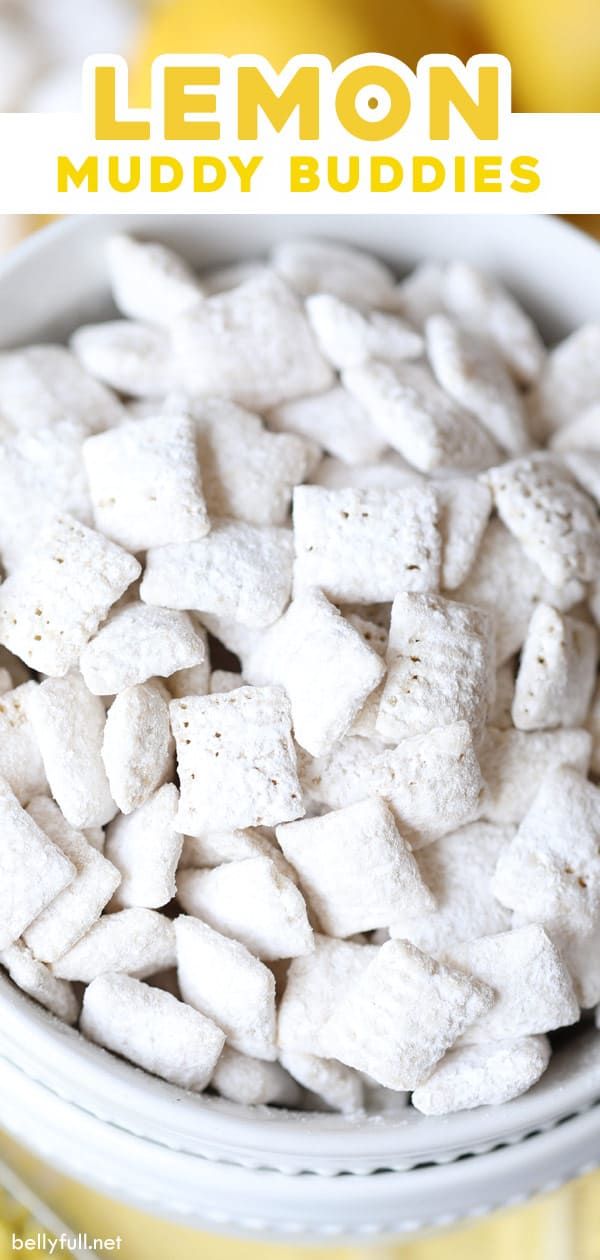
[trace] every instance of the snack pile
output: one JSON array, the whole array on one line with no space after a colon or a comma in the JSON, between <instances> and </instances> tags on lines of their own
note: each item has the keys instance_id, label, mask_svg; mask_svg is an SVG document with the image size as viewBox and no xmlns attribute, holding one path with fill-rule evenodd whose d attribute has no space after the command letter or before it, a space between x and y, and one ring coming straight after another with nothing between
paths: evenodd
<instances>
[{"instance_id":1,"label":"snack pile","mask_svg":"<svg viewBox=\"0 0 600 1260\"><path fill-rule=\"evenodd\" d=\"M234 1102L357 1112L412 1105L428 1115L505 1102L533 1086L549 1063L551 1034L600 1004L600 751L600 693L596 689L600 609L600 324L583 327L548 353L532 321L498 282L463 263L425 264L400 282L382 262L345 245L298 239L277 245L268 262L244 262L198 276L169 248L120 235L109 241L107 265L119 318L76 330L70 347L39 345L0 354L0 777L0 961L17 986L91 1040L183 1089L215 1091Z\"/></svg>"}]
</instances>

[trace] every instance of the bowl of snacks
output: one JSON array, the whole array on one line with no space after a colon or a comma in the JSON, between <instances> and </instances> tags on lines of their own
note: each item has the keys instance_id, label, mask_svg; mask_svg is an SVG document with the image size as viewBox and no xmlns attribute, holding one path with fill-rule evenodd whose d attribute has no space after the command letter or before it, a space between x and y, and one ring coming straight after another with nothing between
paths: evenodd
<instances>
[{"instance_id":1,"label":"bowl of snacks","mask_svg":"<svg viewBox=\"0 0 600 1260\"><path fill-rule=\"evenodd\" d=\"M6 258L0 269L0 557L0 814L3 833L0 902L0 1116L6 1127L90 1182L189 1221L269 1234L388 1234L491 1207L575 1173L593 1161L600 1131L600 1046L593 1019L600 997L600 701L596 689L600 611L600 253L594 244L552 218L89 216L46 229Z\"/></svg>"}]
</instances>

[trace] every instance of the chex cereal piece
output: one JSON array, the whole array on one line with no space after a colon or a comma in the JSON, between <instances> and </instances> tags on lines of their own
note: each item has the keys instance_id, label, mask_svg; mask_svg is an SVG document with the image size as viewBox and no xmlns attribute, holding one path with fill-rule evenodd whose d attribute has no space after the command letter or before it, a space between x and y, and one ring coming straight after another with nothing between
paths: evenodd
<instances>
[{"instance_id":1,"label":"chex cereal piece","mask_svg":"<svg viewBox=\"0 0 600 1260\"><path fill-rule=\"evenodd\" d=\"M395 315L381 311L373 311L363 314L361 310L326 292L311 295L306 302L307 315L322 352L335 369L341 370L358 366L370 359L393 362L419 357L424 351L424 340L414 328Z\"/></svg>"},{"instance_id":2,"label":"chex cereal piece","mask_svg":"<svg viewBox=\"0 0 600 1260\"><path fill-rule=\"evenodd\" d=\"M468 722L476 740L481 736L495 684L495 661L492 620L486 612L433 595L402 592L394 599L386 660L388 666L376 726L377 732L384 737L398 740L441 726L464 720Z\"/></svg>"},{"instance_id":3,"label":"chex cereal piece","mask_svg":"<svg viewBox=\"0 0 600 1260\"><path fill-rule=\"evenodd\" d=\"M384 672L384 665L357 630L347 622L320 590L309 588L300 591L280 620L267 630L256 650L244 659L244 674L250 682L262 683L275 682L284 686L290 701L293 726L297 742L314 755L320 755L345 734L367 698L380 681Z\"/></svg>"},{"instance_id":4,"label":"chex cereal piece","mask_svg":"<svg viewBox=\"0 0 600 1260\"><path fill-rule=\"evenodd\" d=\"M600 448L600 400L592 403L579 413L576 419L562 425L552 436L548 444L549 448L558 453L597 453Z\"/></svg>"},{"instance_id":5,"label":"chex cereal piece","mask_svg":"<svg viewBox=\"0 0 600 1260\"><path fill-rule=\"evenodd\" d=\"M47 963L53 963L71 948L90 928L98 919L121 881L119 871L87 841L82 833L69 826L58 807L47 797L37 797L29 804L27 812L37 825L69 860L75 869L75 876L65 889L41 913L24 932L24 940L36 958Z\"/></svg>"},{"instance_id":6,"label":"chex cereal piece","mask_svg":"<svg viewBox=\"0 0 600 1260\"><path fill-rule=\"evenodd\" d=\"M496 631L496 658L499 666L520 650L525 639L531 616L538 602L545 602L565 612L583 597L584 588L578 580L572 580L560 588L548 582L538 565L525 553L516 537L508 531L500 520L492 518L486 531L469 574L463 582L453 593L456 600L488 610L494 618Z\"/></svg>"},{"instance_id":7,"label":"chex cereal piece","mask_svg":"<svg viewBox=\"0 0 600 1260\"><path fill-rule=\"evenodd\" d=\"M0 552L4 566L8 570L17 566L22 556L34 543L41 530L61 511L69 512L84 524L92 525L92 508L85 470L82 463L82 444L87 433L82 425L68 419L35 431L25 430L10 435L0 442Z\"/></svg>"},{"instance_id":8,"label":"chex cereal piece","mask_svg":"<svg viewBox=\"0 0 600 1260\"><path fill-rule=\"evenodd\" d=\"M253 857L266 857L271 859L281 874L297 883L298 879L295 871L286 860L275 840L270 838L261 830L251 828L244 830L211 832L201 836L185 836L179 868L213 868L228 862L238 861Z\"/></svg>"},{"instance_id":9,"label":"chex cereal piece","mask_svg":"<svg viewBox=\"0 0 600 1260\"><path fill-rule=\"evenodd\" d=\"M439 508L439 525L442 541L442 557L441 588L447 590L454 590L466 580L473 566L487 526L492 506L492 501L490 489L479 481L464 477L435 481L435 490Z\"/></svg>"},{"instance_id":10,"label":"chex cereal piece","mask_svg":"<svg viewBox=\"0 0 600 1260\"><path fill-rule=\"evenodd\" d=\"M96 695L111 695L143 682L154 676L167 678L177 670L204 663L206 653L205 639L197 631L193 620L184 612L154 606L136 601L115 611L83 649L80 660L81 671L89 689Z\"/></svg>"},{"instance_id":11,"label":"chex cereal piece","mask_svg":"<svg viewBox=\"0 0 600 1260\"><path fill-rule=\"evenodd\" d=\"M353 465L377 459L385 448L386 440L372 424L363 406L346 390L339 384L325 392L287 401L267 412L267 424L279 433L289 432L318 443L329 452L348 465Z\"/></svg>"},{"instance_id":12,"label":"chex cereal piece","mask_svg":"<svg viewBox=\"0 0 600 1260\"><path fill-rule=\"evenodd\" d=\"M418 328L423 328L429 316L444 310L443 290L445 277L445 267L436 262L424 262L419 265L395 286L386 304L390 309L397 310L413 323Z\"/></svg>"},{"instance_id":13,"label":"chex cereal piece","mask_svg":"<svg viewBox=\"0 0 600 1260\"><path fill-rule=\"evenodd\" d=\"M0 780L0 823L2 842L0 846L0 949L4 949L18 939L33 920L72 882L76 875L76 867L22 808L7 784Z\"/></svg>"},{"instance_id":14,"label":"chex cereal piece","mask_svg":"<svg viewBox=\"0 0 600 1260\"><path fill-rule=\"evenodd\" d=\"M343 301L354 303L360 307L376 306L390 296L394 286L394 275L382 262L371 255L345 244L312 238L287 240L276 245L271 254L272 265L298 293L308 296L314 293L329 293Z\"/></svg>"},{"instance_id":15,"label":"chex cereal piece","mask_svg":"<svg viewBox=\"0 0 600 1260\"><path fill-rule=\"evenodd\" d=\"M477 821L439 839L419 852L418 864L422 879L433 895L435 906L424 911L406 905L398 917L390 921L390 936L408 940L427 953L438 956L458 941L501 932L511 927L511 914L492 893L491 883L498 859L506 850L514 835L514 827Z\"/></svg>"},{"instance_id":16,"label":"chex cereal piece","mask_svg":"<svg viewBox=\"0 0 600 1260\"><path fill-rule=\"evenodd\" d=\"M120 873L121 879L114 902L121 907L139 906L154 909L166 905L175 895L176 887L175 876L182 849L183 838L176 825L179 794L174 784L165 784L145 800L141 806L128 815L120 815L108 826L104 853Z\"/></svg>"},{"instance_id":17,"label":"chex cereal piece","mask_svg":"<svg viewBox=\"0 0 600 1260\"><path fill-rule=\"evenodd\" d=\"M429 369L421 363L406 363L394 366L380 362L368 362L363 365L347 369L343 374L343 385L365 408L374 426L403 457L421 471L430 472L447 469L481 470L497 462L499 454L498 446L474 416L459 406L439 387Z\"/></svg>"},{"instance_id":18,"label":"chex cereal piece","mask_svg":"<svg viewBox=\"0 0 600 1260\"><path fill-rule=\"evenodd\" d=\"M115 320L81 327L71 337L71 348L89 374L105 384L124 394L145 398L161 398L179 385L178 368L169 337L164 330L145 323L128 320Z\"/></svg>"},{"instance_id":19,"label":"chex cereal piece","mask_svg":"<svg viewBox=\"0 0 600 1260\"><path fill-rule=\"evenodd\" d=\"M21 804L26 805L32 797L47 791L47 780L42 758L28 712L29 702L39 685L31 680L5 692L0 697L0 779L7 783Z\"/></svg>"},{"instance_id":20,"label":"chex cereal piece","mask_svg":"<svg viewBox=\"0 0 600 1260\"><path fill-rule=\"evenodd\" d=\"M495 698L489 710L488 717L488 724L499 729L508 729L513 725L512 718L512 710L514 699L516 666L515 659L511 658L502 665L496 672Z\"/></svg>"},{"instance_id":21,"label":"chex cereal piece","mask_svg":"<svg viewBox=\"0 0 600 1260\"><path fill-rule=\"evenodd\" d=\"M47 679L31 695L28 702L28 712L42 756L45 770L52 794L69 823L77 829L103 825L115 816L117 808L112 798L101 754L106 717L102 700L90 693L80 675L73 673L62 679Z\"/></svg>"},{"instance_id":22,"label":"chex cereal piece","mask_svg":"<svg viewBox=\"0 0 600 1260\"><path fill-rule=\"evenodd\" d=\"M202 288L193 271L176 252L157 242L139 241L124 233L111 235L107 243L107 262L112 293L115 303L121 314L131 319L151 322L160 325L167 325L179 314L197 303L202 294Z\"/></svg>"},{"instance_id":23,"label":"chex cereal piece","mask_svg":"<svg viewBox=\"0 0 600 1260\"><path fill-rule=\"evenodd\" d=\"M547 580L560 587L574 577L589 582L600 576L600 537L597 508L584 492L579 489L565 465L556 457L543 452L491 469L486 475L499 514L505 525L518 539L525 553L538 564Z\"/></svg>"},{"instance_id":24,"label":"chex cereal piece","mask_svg":"<svg viewBox=\"0 0 600 1260\"><path fill-rule=\"evenodd\" d=\"M598 636L593 626L563 614L546 604L539 604L532 616L521 655L512 709L513 722L518 729L527 730L545 729L560 726L571 727L584 725L591 700L596 678L598 654Z\"/></svg>"},{"instance_id":25,"label":"chex cereal piece","mask_svg":"<svg viewBox=\"0 0 600 1260\"><path fill-rule=\"evenodd\" d=\"M441 386L458 404L474 414L495 442L510 455L517 456L529 449L530 443L522 397L502 359L491 345L481 338L466 333L455 323L443 315L434 315L428 321L426 327L427 350L433 370Z\"/></svg>"},{"instance_id":26,"label":"chex cereal piece","mask_svg":"<svg viewBox=\"0 0 600 1260\"><path fill-rule=\"evenodd\" d=\"M234 690L243 685L244 681L241 674L226 670L213 670L210 675L210 684L208 690L211 694L215 694ZM198 694L200 693L192 691L184 694Z\"/></svg>"},{"instance_id":27,"label":"chex cereal piece","mask_svg":"<svg viewBox=\"0 0 600 1260\"><path fill-rule=\"evenodd\" d=\"M388 629L367 618L356 613L348 612L345 619L359 634L368 647L384 661L388 640ZM382 681L370 694L352 723L349 733L361 735L366 738L373 738L377 735L376 724L383 685Z\"/></svg>"},{"instance_id":28,"label":"chex cereal piece","mask_svg":"<svg viewBox=\"0 0 600 1260\"><path fill-rule=\"evenodd\" d=\"M81 1031L92 1040L143 1068L183 1088L201 1091L209 1083L225 1041L224 1033L210 1020L166 992L125 975L103 974L92 981L85 992L80 1025Z\"/></svg>"},{"instance_id":29,"label":"chex cereal piece","mask_svg":"<svg viewBox=\"0 0 600 1260\"><path fill-rule=\"evenodd\" d=\"M181 915L175 922L177 953L178 983L183 1000L210 1018L222 1028L231 1047L241 1053L265 1060L274 1060L278 1057L275 1042L275 980L272 972L241 943L219 933L197 918Z\"/></svg>"},{"instance_id":30,"label":"chex cereal piece","mask_svg":"<svg viewBox=\"0 0 600 1260\"><path fill-rule=\"evenodd\" d=\"M524 1093L539 1080L549 1063L551 1052L550 1044L544 1035L514 1040L462 1046L450 1050L436 1066L428 1079L412 1093L412 1105L425 1115L443 1115L484 1105L500 1105Z\"/></svg>"},{"instance_id":31,"label":"chex cereal piece","mask_svg":"<svg viewBox=\"0 0 600 1260\"><path fill-rule=\"evenodd\" d=\"M178 371L185 390L192 395L225 395L244 406L261 411L292 398L326 389L334 381L331 369L321 354L297 297L277 275L267 272L248 280L235 289L209 297L178 317L171 329Z\"/></svg>"},{"instance_id":32,"label":"chex cereal piece","mask_svg":"<svg viewBox=\"0 0 600 1260\"><path fill-rule=\"evenodd\" d=\"M157 788L171 777L174 766L174 748L170 730L168 703L157 686L150 682L125 689L116 696L107 714L102 747L102 758L108 779L111 795L121 812L126 815L141 806Z\"/></svg>"},{"instance_id":33,"label":"chex cereal piece","mask_svg":"<svg viewBox=\"0 0 600 1260\"><path fill-rule=\"evenodd\" d=\"M345 1114L354 1114L364 1107L364 1085L359 1073L341 1063L329 1058L320 1058L311 1053L283 1050L280 1055L280 1064L298 1083L323 1099L327 1106Z\"/></svg>"},{"instance_id":34,"label":"chex cereal piece","mask_svg":"<svg viewBox=\"0 0 600 1260\"><path fill-rule=\"evenodd\" d=\"M265 961L310 953L313 948L313 933L308 921L304 899L292 881L281 875L271 860L265 857L257 857L223 865L212 870L180 870L177 881L177 897L186 913L201 918L217 931L244 944L249 951Z\"/></svg>"},{"instance_id":35,"label":"chex cereal piece","mask_svg":"<svg viewBox=\"0 0 600 1260\"><path fill-rule=\"evenodd\" d=\"M116 429L91 437L83 445L83 455L89 480L96 528L117 543L133 552L172 543L188 542L204 536L210 528L201 482L193 425L186 416L160 416L153 418L130 421Z\"/></svg>"},{"instance_id":36,"label":"chex cereal piece","mask_svg":"<svg viewBox=\"0 0 600 1260\"><path fill-rule=\"evenodd\" d=\"M174 544L149 551L140 591L143 602L222 616L251 627L270 625L283 612L290 595L293 558L293 539L290 531L277 527L260 527L241 522L222 519L214 522L210 534L204 539L188 544Z\"/></svg>"},{"instance_id":37,"label":"chex cereal piece","mask_svg":"<svg viewBox=\"0 0 600 1260\"><path fill-rule=\"evenodd\" d=\"M178 818L181 832L193 834L261 825L268 826L301 817L304 813L291 734L290 705L280 687L241 687L232 692L173 701L170 707L172 728L177 747L178 770L181 786L181 800Z\"/></svg>"},{"instance_id":38,"label":"chex cereal piece","mask_svg":"<svg viewBox=\"0 0 600 1260\"><path fill-rule=\"evenodd\" d=\"M469 726L461 721L401 741L396 748L381 753L372 764L370 772L370 794L381 795L390 806L402 833L415 849L419 849L443 835L471 821L479 814L482 795L482 778Z\"/></svg>"},{"instance_id":39,"label":"chex cereal piece","mask_svg":"<svg viewBox=\"0 0 600 1260\"><path fill-rule=\"evenodd\" d=\"M382 800L373 798L323 816L286 824L276 829L277 838L286 857L298 873L303 893L322 930L330 935L343 937L387 926L406 910L427 911L433 908L433 900L421 878L415 858L396 826L392 814Z\"/></svg>"},{"instance_id":40,"label":"chex cereal piece","mask_svg":"<svg viewBox=\"0 0 600 1260\"><path fill-rule=\"evenodd\" d=\"M66 953L52 966L53 974L70 980L88 983L97 976L107 972L128 974L140 980L175 966L176 954L174 927L171 920L155 911L143 908L131 908L102 916L92 928Z\"/></svg>"},{"instance_id":41,"label":"chex cereal piece","mask_svg":"<svg viewBox=\"0 0 600 1260\"><path fill-rule=\"evenodd\" d=\"M530 807L546 773L554 772L561 766L570 766L584 774L588 772L591 754L592 739L588 731L581 729L527 732L510 729L501 730L489 727L478 750L482 773L486 786L481 812L483 817L498 823L520 823Z\"/></svg>"},{"instance_id":42,"label":"chex cereal piece","mask_svg":"<svg viewBox=\"0 0 600 1260\"><path fill-rule=\"evenodd\" d=\"M318 585L333 602L354 603L384 602L393 599L399 590L436 590L439 584L441 543L437 526L438 508L434 492L427 486L410 487L402 491L384 490L361 491L353 489L332 491L315 486L300 486L294 492L294 541L296 552L294 571L295 589Z\"/></svg>"},{"instance_id":43,"label":"chex cereal piece","mask_svg":"<svg viewBox=\"0 0 600 1260\"><path fill-rule=\"evenodd\" d=\"M125 409L113 393L85 371L76 357L61 345L38 345L0 354L0 420L10 428L34 432L68 421L79 424L89 433L97 432L121 423L126 417Z\"/></svg>"},{"instance_id":44,"label":"chex cereal piece","mask_svg":"<svg viewBox=\"0 0 600 1260\"><path fill-rule=\"evenodd\" d=\"M342 996L359 977L365 968L376 957L377 947L334 939L315 933L314 940L314 951L310 954L292 959L288 970L285 988L279 1005L277 1036L278 1043L283 1049L326 1057L321 1041L321 1031Z\"/></svg>"},{"instance_id":45,"label":"chex cereal piece","mask_svg":"<svg viewBox=\"0 0 600 1260\"><path fill-rule=\"evenodd\" d=\"M320 448L293 432L270 433L259 417L226 399L197 399L189 408L193 422L206 500L211 517L230 517L258 525L283 525L288 517L293 487L305 481L320 456Z\"/></svg>"},{"instance_id":46,"label":"chex cereal piece","mask_svg":"<svg viewBox=\"0 0 600 1260\"><path fill-rule=\"evenodd\" d=\"M445 272L443 284L443 301L450 314L470 333L488 338L501 356L514 377L521 385L529 385L537 379L545 364L546 351L536 326L513 296L495 279L463 261L456 261L449 264Z\"/></svg>"},{"instance_id":47,"label":"chex cereal piece","mask_svg":"<svg viewBox=\"0 0 600 1260\"><path fill-rule=\"evenodd\" d=\"M72 987L67 981L57 978L46 965L35 958L29 948L20 941L16 942L0 952L0 964L5 967L13 982L24 992L64 1022L72 1025L76 1023L79 1015L80 1004Z\"/></svg>"},{"instance_id":48,"label":"chex cereal piece","mask_svg":"<svg viewBox=\"0 0 600 1260\"><path fill-rule=\"evenodd\" d=\"M463 1034L463 1042L488 1042L544 1033L577 1022L579 1010L571 978L559 952L539 923L506 932L456 944L444 951L445 961L492 989L495 996L494 1004L480 1015Z\"/></svg>"},{"instance_id":49,"label":"chex cereal piece","mask_svg":"<svg viewBox=\"0 0 600 1260\"><path fill-rule=\"evenodd\" d=\"M0 588L0 641L34 669L55 676L62 676L77 663L81 651L111 607L142 570L136 559L101 535L64 514L55 518Z\"/></svg>"},{"instance_id":50,"label":"chex cereal piece","mask_svg":"<svg viewBox=\"0 0 600 1260\"><path fill-rule=\"evenodd\" d=\"M418 485L423 483L423 477L396 452L388 451L384 460L374 463L350 465L332 456L325 456L311 478L311 483L335 490L353 487L360 490L384 488L391 489L402 489L410 485Z\"/></svg>"},{"instance_id":51,"label":"chex cereal piece","mask_svg":"<svg viewBox=\"0 0 600 1260\"><path fill-rule=\"evenodd\" d=\"M600 322L582 326L561 342L548 354L541 374L529 398L532 430L537 440L544 442L564 427L577 422L580 416L591 406L600 402Z\"/></svg>"},{"instance_id":52,"label":"chex cereal piece","mask_svg":"<svg viewBox=\"0 0 600 1260\"><path fill-rule=\"evenodd\" d=\"M512 842L500 855L493 883L494 894L505 905L534 921L545 922L555 919L580 930L590 930L600 918L600 855L598 849L598 835L600 831L600 790L574 769L563 767L554 770L544 779Z\"/></svg>"},{"instance_id":53,"label":"chex cereal piece","mask_svg":"<svg viewBox=\"0 0 600 1260\"><path fill-rule=\"evenodd\" d=\"M383 945L372 962L343 996L322 1031L322 1040L332 1056L366 1073L390 1089L411 1090L426 1080L434 1066L465 1030L493 1006L494 996L488 985L437 962L407 942L394 940Z\"/></svg>"},{"instance_id":54,"label":"chex cereal piece","mask_svg":"<svg viewBox=\"0 0 600 1260\"><path fill-rule=\"evenodd\" d=\"M290 1108L297 1106L301 1099L301 1089L279 1063L266 1062L255 1057L240 1053L227 1044L224 1048L217 1065L210 1084L221 1096L234 1102L249 1106L276 1104Z\"/></svg>"}]
</instances>

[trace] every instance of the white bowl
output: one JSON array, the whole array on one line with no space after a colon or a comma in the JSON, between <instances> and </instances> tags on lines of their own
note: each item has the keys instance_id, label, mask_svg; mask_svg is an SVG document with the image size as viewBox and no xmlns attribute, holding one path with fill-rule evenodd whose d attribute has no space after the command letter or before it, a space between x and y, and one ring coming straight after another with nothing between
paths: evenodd
<instances>
[{"instance_id":1,"label":"white bowl","mask_svg":"<svg viewBox=\"0 0 600 1260\"><path fill-rule=\"evenodd\" d=\"M51 1151L55 1161L76 1176L162 1212L227 1228L308 1234L393 1232L491 1206L577 1172L600 1147L600 1037L586 1027L562 1037L547 1074L532 1091L508 1104L432 1120L409 1110L350 1118L328 1114L293 1114L266 1108L246 1109L219 1099L188 1094L142 1072L89 1043L28 1000L2 975L0 979L0 1122L25 1141ZM273 241L298 233L328 235L377 251L402 273L422 259L461 256L498 273L525 302L549 337L562 336L577 324L600 316L600 248L557 220L533 217L432 217L276 216L104 216L69 220L37 234L0 263L0 346L65 337L78 323L111 314L103 255L103 239L117 227L170 242L200 267L265 253Z\"/></svg>"}]
</instances>

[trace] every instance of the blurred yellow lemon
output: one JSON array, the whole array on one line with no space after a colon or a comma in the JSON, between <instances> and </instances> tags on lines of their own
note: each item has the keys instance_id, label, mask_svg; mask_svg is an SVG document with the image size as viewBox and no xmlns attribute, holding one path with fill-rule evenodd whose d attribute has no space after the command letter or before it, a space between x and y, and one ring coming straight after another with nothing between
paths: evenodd
<instances>
[{"instance_id":1,"label":"blurred yellow lemon","mask_svg":"<svg viewBox=\"0 0 600 1260\"><path fill-rule=\"evenodd\" d=\"M255 53L265 55L276 69L280 69L293 55L301 53L322 53L335 64L361 52L375 51L390 53L413 67L422 54L439 51L453 52L465 59L472 51L464 19L449 11L446 0L300 0L294 5L284 5L278 0L214 0L210 5L200 0L173 0L162 3L149 15L146 28L132 66L132 100L137 104L146 103L148 96L148 67L157 55L167 52L201 52L226 54Z\"/></svg>"},{"instance_id":2,"label":"blurred yellow lemon","mask_svg":"<svg viewBox=\"0 0 600 1260\"><path fill-rule=\"evenodd\" d=\"M516 107L526 111L553 112L557 111L590 112L600 111L600 5L597 0L472 0L473 14L479 18L487 46L508 56L513 66L514 95Z\"/></svg>"}]
</instances>

